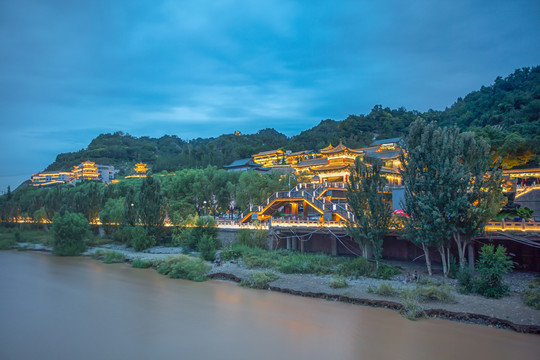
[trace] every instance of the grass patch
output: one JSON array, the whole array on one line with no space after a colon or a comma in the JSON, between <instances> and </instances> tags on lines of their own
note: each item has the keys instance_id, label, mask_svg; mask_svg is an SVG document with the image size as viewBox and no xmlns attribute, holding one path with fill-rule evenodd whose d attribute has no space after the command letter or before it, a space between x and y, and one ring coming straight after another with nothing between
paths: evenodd
<instances>
[{"instance_id":1,"label":"grass patch","mask_svg":"<svg viewBox=\"0 0 540 360\"><path fill-rule=\"evenodd\" d=\"M280 277L274 273L270 272L256 272L250 274L247 279L243 279L240 283L240 286L248 287L256 289L269 289L269 283L278 279Z\"/></svg>"},{"instance_id":2,"label":"grass patch","mask_svg":"<svg viewBox=\"0 0 540 360\"><path fill-rule=\"evenodd\" d=\"M206 262L199 258L194 258L183 255L167 258L157 264L157 270L159 274L167 275L172 278L180 278L199 282L207 280L207 274L211 267Z\"/></svg>"},{"instance_id":3,"label":"grass patch","mask_svg":"<svg viewBox=\"0 0 540 360\"><path fill-rule=\"evenodd\" d=\"M42 244L48 246L52 246L53 239L52 234L43 230L34 230L28 229L12 228L0 227L0 245L0 249L4 249L1 246L3 244L8 244L12 242L25 242L33 244Z\"/></svg>"},{"instance_id":4,"label":"grass patch","mask_svg":"<svg viewBox=\"0 0 540 360\"><path fill-rule=\"evenodd\" d=\"M335 289L338 288L345 288L349 287L349 285L345 278L342 276L338 275L334 275L334 277L332 281L331 281L329 285L330 287Z\"/></svg>"},{"instance_id":5,"label":"grass patch","mask_svg":"<svg viewBox=\"0 0 540 360\"><path fill-rule=\"evenodd\" d=\"M540 310L540 279L536 279L529 284L522 294L522 297L525 304L533 309Z\"/></svg>"},{"instance_id":6,"label":"grass patch","mask_svg":"<svg viewBox=\"0 0 540 360\"><path fill-rule=\"evenodd\" d=\"M438 284L440 285L417 286L413 291L417 294L419 301L423 302L432 301L437 301L445 303L457 303L454 292L452 287L446 284Z\"/></svg>"},{"instance_id":7,"label":"grass patch","mask_svg":"<svg viewBox=\"0 0 540 360\"><path fill-rule=\"evenodd\" d=\"M138 258L134 260L133 259L131 266L134 268L148 268L153 266L153 261L149 260L145 260Z\"/></svg>"},{"instance_id":8,"label":"grass patch","mask_svg":"<svg viewBox=\"0 0 540 360\"><path fill-rule=\"evenodd\" d=\"M400 294L400 290L393 287L391 283L385 282L381 282L378 287L370 286L368 288L368 292L371 293L376 294L381 296L392 297L398 296Z\"/></svg>"},{"instance_id":9,"label":"grass patch","mask_svg":"<svg viewBox=\"0 0 540 360\"><path fill-rule=\"evenodd\" d=\"M340 276L348 277L357 279L360 277L368 277L372 276L374 269L373 263L362 257L358 257L343 263L339 265L338 272Z\"/></svg>"},{"instance_id":10,"label":"grass patch","mask_svg":"<svg viewBox=\"0 0 540 360\"><path fill-rule=\"evenodd\" d=\"M400 292L400 296L402 303L404 307L402 311L401 310L401 315L406 318L413 321L417 319L425 316L424 310L419 301L417 293L413 290L405 289Z\"/></svg>"},{"instance_id":11,"label":"grass patch","mask_svg":"<svg viewBox=\"0 0 540 360\"><path fill-rule=\"evenodd\" d=\"M124 254L116 251L110 250L103 251L101 250L97 250L92 256L92 258L98 260L102 260L102 262L107 264L124 262L126 258Z\"/></svg>"},{"instance_id":12,"label":"grass patch","mask_svg":"<svg viewBox=\"0 0 540 360\"><path fill-rule=\"evenodd\" d=\"M16 242L14 238L9 238L9 237L7 238L0 238L0 250L8 250L12 249L16 246Z\"/></svg>"}]
</instances>

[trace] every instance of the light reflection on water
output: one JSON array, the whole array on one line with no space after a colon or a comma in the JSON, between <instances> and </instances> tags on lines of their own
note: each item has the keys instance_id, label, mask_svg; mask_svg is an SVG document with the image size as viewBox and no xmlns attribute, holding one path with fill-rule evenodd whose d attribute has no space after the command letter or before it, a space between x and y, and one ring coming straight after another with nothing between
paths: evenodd
<instances>
[{"instance_id":1,"label":"light reflection on water","mask_svg":"<svg viewBox=\"0 0 540 360\"><path fill-rule=\"evenodd\" d=\"M217 281L198 283L169 279L149 269L133 269L123 264L107 265L93 260L80 258L59 258L44 254L13 252L0 252L0 359L172 359L291 359L455 359L458 351L460 359L536 359L540 351L539 336L518 334L513 332L440 320L408 321L392 311L241 288L232 283Z\"/></svg>"}]
</instances>

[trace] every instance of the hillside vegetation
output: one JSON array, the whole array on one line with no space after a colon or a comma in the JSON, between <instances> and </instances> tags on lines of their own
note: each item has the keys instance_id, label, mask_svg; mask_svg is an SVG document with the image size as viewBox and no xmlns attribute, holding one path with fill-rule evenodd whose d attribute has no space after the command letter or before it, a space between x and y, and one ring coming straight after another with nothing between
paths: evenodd
<instances>
[{"instance_id":1,"label":"hillside vegetation","mask_svg":"<svg viewBox=\"0 0 540 360\"><path fill-rule=\"evenodd\" d=\"M530 163L537 164L540 142L540 66L519 69L505 78L498 77L493 84L460 98L451 106L443 111L430 110L424 113L412 110L384 108L378 104L366 115L350 115L342 121L324 120L314 127L289 138L273 129L262 130L255 134L238 136L231 134L222 135L216 138L201 138L185 141L174 135L167 135L158 139L147 137L138 138L119 132L112 134L101 134L92 141L87 148L76 152L59 154L56 160L45 170L66 170L85 160L114 165L124 171L121 175L130 174L134 162L141 161L150 164L154 172L178 170L184 168L201 168L211 165L220 167L238 159L249 157L257 152L279 148L288 149L295 151L312 149L316 150L331 144L336 145L340 140L352 148L369 145L375 139L405 136L410 123L419 117L447 126L455 125L463 130L469 130L488 140L494 151L504 159L505 165L512 167Z\"/></svg>"}]
</instances>

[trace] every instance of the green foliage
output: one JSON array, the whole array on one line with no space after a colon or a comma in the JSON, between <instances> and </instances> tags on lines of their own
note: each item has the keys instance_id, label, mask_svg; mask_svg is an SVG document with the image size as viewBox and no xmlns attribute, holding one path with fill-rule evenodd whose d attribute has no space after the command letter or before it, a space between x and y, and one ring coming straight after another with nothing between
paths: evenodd
<instances>
[{"instance_id":1,"label":"green foliage","mask_svg":"<svg viewBox=\"0 0 540 360\"><path fill-rule=\"evenodd\" d=\"M329 285L332 288L345 288L349 287L349 285L345 278L341 276L337 275L337 277L335 274Z\"/></svg>"},{"instance_id":2,"label":"green foliage","mask_svg":"<svg viewBox=\"0 0 540 360\"><path fill-rule=\"evenodd\" d=\"M129 242L135 251L139 252L147 249L151 247L155 246L155 239L153 235L149 234L145 228L141 226L129 227L131 226L125 226L124 230Z\"/></svg>"},{"instance_id":3,"label":"green foliage","mask_svg":"<svg viewBox=\"0 0 540 360\"><path fill-rule=\"evenodd\" d=\"M154 235L158 233L161 230L165 216L165 199L161 191L161 187L160 182L151 176L147 176L142 183L138 198L137 210L141 223L147 230L149 234Z\"/></svg>"},{"instance_id":4,"label":"green foliage","mask_svg":"<svg viewBox=\"0 0 540 360\"><path fill-rule=\"evenodd\" d=\"M418 297L419 301L423 302L426 301L437 301L445 303L455 303L456 299L452 287L446 284L440 284L436 285L418 286L414 290Z\"/></svg>"},{"instance_id":5,"label":"green foliage","mask_svg":"<svg viewBox=\"0 0 540 360\"><path fill-rule=\"evenodd\" d=\"M0 250L9 250L14 248L17 244L14 238L10 236L8 237L4 236L0 236ZM0 234L3 235L5 234Z\"/></svg>"},{"instance_id":6,"label":"green foliage","mask_svg":"<svg viewBox=\"0 0 540 360\"><path fill-rule=\"evenodd\" d=\"M157 270L159 274L167 275L172 278L180 278L199 282L207 280L206 276L211 267L205 263L202 259L188 257L188 256L183 255L180 256L168 258L162 261L157 264Z\"/></svg>"},{"instance_id":7,"label":"green foliage","mask_svg":"<svg viewBox=\"0 0 540 360\"><path fill-rule=\"evenodd\" d=\"M274 273L270 272L254 272L249 274L248 278L242 280L239 285L243 286L248 287L256 289L268 289L271 282L276 280L280 277Z\"/></svg>"},{"instance_id":8,"label":"green foliage","mask_svg":"<svg viewBox=\"0 0 540 360\"><path fill-rule=\"evenodd\" d=\"M399 289L394 288L391 284L392 283L385 282L381 282L378 287L369 286L368 288L368 292L376 294L381 296L394 297L398 296L400 293Z\"/></svg>"},{"instance_id":9,"label":"green foliage","mask_svg":"<svg viewBox=\"0 0 540 360\"><path fill-rule=\"evenodd\" d=\"M401 312L402 316L408 319L413 321L417 319L425 316L424 310L422 306L420 305L417 292L409 289L405 289L400 292L400 297L402 301L403 306L403 310Z\"/></svg>"},{"instance_id":10,"label":"green foliage","mask_svg":"<svg viewBox=\"0 0 540 360\"><path fill-rule=\"evenodd\" d=\"M84 240L88 235L89 227L88 222L82 214L76 213L71 213L66 211L64 215L55 215L53 219L52 230L54 235L53 246L53 254L63 256L80 255L86 248Z\"/></svg>"},{"instance_id":11,"label":"green foliage","mask_svg":"<svg viewBox=\"0 0 540 360\"><path fill-rule=\"evenodd\" d=\"M478 293L484 296L494 298L499 298L505 295L508 291L508 286L503 283L503 276L513 270L514 263L507 254L505 246L499 245L495 248L493 244L487 244L481 247L479 260L477 262L476 267L479 274Z\"/></svg>"},{"instance_id":12,"label":"green foliage","mask_svg":"<svg viewBox=\"0 0 540 360\"><path fill-rule=\"evenodd\" d=\"M389 280L393 278L393 277L402 273L401 269L397 267L381 263L380 262L376 270L374 277L385 280Z\"/></svg>"},{"instance_id":13,"label":"green foliage","mask_svg":"<svg viewBox=\"0 0 540 360\"><path fill-rule=\"evenodd\" d=\"M359 277L363 276L367 277L372 276L374 269L373 264L371 263L363 257L358 257L348 261L347 261L339 265L338 274L342 276L354 278L358 279Z\"/></svg>"},{"instance_id":14,"label":"green foliage","mask_svg":"<svg viewBox=\"0 0 540 360\"><path fill-rule=\"evenodd\" d=\"M531 282L521 295L525 304L533 309L540 310L540 279L536 279Z\"/></svg>"},{"instance_id":15,"label":"green foliage","mask_svg":"<svg viewBox=\"0 0 540 360\"><path fill-rule=\"evenodd\" d=\"M458 285L458 291L464 294L468 294L476 292L477 286L473 271L467 266L459 269L457 273Z\"/></svg>"},{"instance_id":16,"label":"green foliage","mask_svg":"<svg viewBox=\"0 0 540 360\"><path fill-rule=\"evenodd\" d=\"M266 248L267 242L268 230L261 228L252 230L250 229L240 229L237 234L237 240L238 244L250 247Z\"/></svg>"},{"instance_id":17,"label":"green foliage","mask_svg":"<svg viewBox=\"0 0 540 360\"><path fill-rule=\"evenodd\" d=\"M133 260L131 266L134 268L148 268L153 266L153 262L149 260L143 260L139 258L137 258Z\"/></svg>"},{"instance_id":18,"label":"green foliage","mask_svg":"<svg viewBox=\"0 0 540 360\"><path fill-rule=\"evenodd\" d=\"M534 211L527 207L523 207L516 210L517 214L520 218L526 219L530 219Z\"/></svg>"},{"instance_id":19,"label":"green foliage","mask_svg":"<svg viewBox=\"0 0 540 360\"><path fill-rule=\"evenodd\" d=\"M347 232L354 240L360 244L364 257L367 258L367 248L370 247L377 262L382 256L382 245L384 237L388 232L390 226L392 213L390 201L383 191L387 181L381 174L382 162L378 160L374 160L372 166L367 165L358 158L350 174L347 195L347 201L354 215L354 221L349 220L347 224Z\"/></svg>"},{"instance_id":20,"label":"green foliage","mask_svg":"<svg viewBox=\"0 0 540 360\"><path fill-rule=\"evenodd\" d=\"M124 262L126 258L124 254L120 252L111 250L107 250L103 251L101 250L97 250L92 256L92 258L100 260L107 264Z\"/></svg>"},{"instance_id":21,"label":"green foliage","mask_svg":"<svg viewBox=\"0 0 540 360\"><path fill-rule=\"evenodd\" d=\"M210 261L214 260L216 254L215 241L213 237L208 235L203 235L199 241L198 244L198 251L199 251L202 258L203 259L207 261Z\"/></svg>"}]
</instances>

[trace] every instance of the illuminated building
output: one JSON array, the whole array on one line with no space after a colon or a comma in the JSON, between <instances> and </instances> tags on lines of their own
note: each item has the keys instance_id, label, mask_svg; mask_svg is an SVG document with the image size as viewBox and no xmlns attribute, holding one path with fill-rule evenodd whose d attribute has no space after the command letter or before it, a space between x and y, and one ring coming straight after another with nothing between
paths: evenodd
<instances>
[{"instance_id":1,"label":"illuminated building","mask_svg":"<svg viewBox=\"0 0 540 360\"><path fill-rule=\"evenodd\" d=\"M99 180L99 175L98 168L94 162L86 161L77 166L74 166L72 171L73 175L73 179L77 182L88 180Z\"/></svg>"},{"instance_id":2,"label":"illuminated building","mask_svg":"<svg viewBox=\"0 0 540 360\"><path fill-rule=\"evenodd\" d=\"M54 171L56 172L44 172L32 175L31 180L33 186L50 186L60 184L64 184L69 183L72 179L72 173L70 172Z\"/></svg>"},{"instance_id":3,"label":"illuminated building","mask_svg":"<svg viewBox=\"0 0 540 360\"><path fill-rule=\"evenodd\" d=\"M146 175L147 170L148 172L147 164L140 162L141 163L136 163L135 166L134 171L135 169L136 175L137 175L141 177L147 176Z\"/></svg>"}]
</instances>

